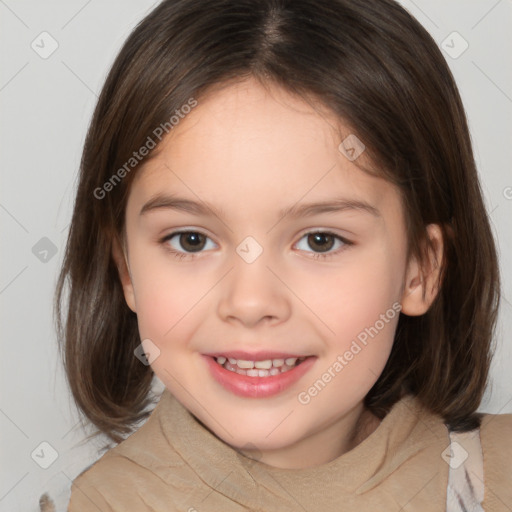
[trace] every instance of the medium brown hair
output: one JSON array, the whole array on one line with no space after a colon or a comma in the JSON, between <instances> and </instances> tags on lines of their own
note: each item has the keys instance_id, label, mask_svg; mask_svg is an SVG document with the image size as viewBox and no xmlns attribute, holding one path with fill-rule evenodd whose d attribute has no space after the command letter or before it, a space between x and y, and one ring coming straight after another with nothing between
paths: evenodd
<instances>
[{"instance_id":1,"label":"medium brown hair","mask_svg":"<svg viewBox=\"0 0 512 512\"><path fill-rule=\"evenodd\" d=\"M492 342L499 302L499 274L495 246L480 188L465 113L452 75L434 40L409 13L391 0L165 0L140 22L128 38L110 70L89 127L81 163L79 182L62 271L58 282L55 299L57 326L66 372L75 401L88 419L112 440L117 443L147 416L152 370L134 357L134 350L140 343L136 315L127 307L112 252L113 240L123 240L125 207L131 181L141 166L135 166L100 199L97 193L163 123L187 102L231 81L255 77L265 84L274 83L293 94L317 101L343 120L366 146L366 154L376 173L399 187L406 216L409 256L424 257L427 224L440 224L444 238L441 289L427 313L416 317L400 315L392 351L382 374L367 395L364 404L381 419L405 393L414 393L425 407L442 417L453 430L467 430L479 426L478 408L486 386L493 349ZM153 157L159 146L144 159L144 164ZM70 292L64 307L65 290Z\"/></svg>"}]
</instances>

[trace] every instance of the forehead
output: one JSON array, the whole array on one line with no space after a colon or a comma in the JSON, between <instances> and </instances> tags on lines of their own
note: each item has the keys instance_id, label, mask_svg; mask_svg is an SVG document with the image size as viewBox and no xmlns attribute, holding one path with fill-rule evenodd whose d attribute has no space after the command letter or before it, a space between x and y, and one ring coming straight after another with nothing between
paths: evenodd
<instances>
[{"instance_id":1,"label":"forehead","mask_svg":"<svg viewBox=\"0 0 512 512\"><path fill-rule=\"evenodd\" d=\"M317 104L309 103L279 87L271 85L264 86L254 79L249 79L210 92L200 100L198 106L175 127L164 142L164 147L173 145L173 157L190 155L190 150L227 164L239 157L245 159L245 168L249 165L251 157L262 157L269 156L277 165L284 161L288 162L314 158L318 152L333 151L338 144L340 135L336 131L336 125L340 122L328 111ZM189 137L192 130L194 137Z\"/></svg>"},{"instance_id":2,"label":"forehead","mask_svg":"<svg viewBox=\"0 0 512 512\"><path fill-rule=\"evenodd\" d=\"M255 80L248 80L217 90L198 100L198 105L178 123L160 145L158 155L140 170L132 185L132 195L140 202L164 191L184 193L195 200L202 198L211 203L222 203L223 208L241 215L253 205L265 206L266 211L300 201L309 202L339 195L356 200L364 200L379 208L393 202L396 209L397 192L391 184L364 172L339 149L340 142L350 134L350 129L345 126L330 112L318 105L293 95L278 87L264 87ZM359 158L365 159L364 151Z\"/></svg>"}]
</instances>

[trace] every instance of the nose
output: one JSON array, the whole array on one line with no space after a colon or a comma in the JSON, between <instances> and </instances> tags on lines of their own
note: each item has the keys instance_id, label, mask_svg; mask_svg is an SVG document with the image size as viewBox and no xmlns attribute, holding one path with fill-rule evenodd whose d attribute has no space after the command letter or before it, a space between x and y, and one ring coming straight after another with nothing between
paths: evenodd
<instances>
[{"instance_id":1,"label":"nose","mask_svg":"<svg viewBox=\"0 0 512 512\"><path fill-rule=\"evenodd\" d=\"M221 290L221 297L218 303L218 315L223 321L242 324L246 327L254 328L260 324L277 324L285 321L289 318L291 310L290 293L288 289L278 277L275 269L269 267L264 253L255 261L249 264L237 255L235 255L233 268L223 280Z\"/></svg>"}]
</instances>

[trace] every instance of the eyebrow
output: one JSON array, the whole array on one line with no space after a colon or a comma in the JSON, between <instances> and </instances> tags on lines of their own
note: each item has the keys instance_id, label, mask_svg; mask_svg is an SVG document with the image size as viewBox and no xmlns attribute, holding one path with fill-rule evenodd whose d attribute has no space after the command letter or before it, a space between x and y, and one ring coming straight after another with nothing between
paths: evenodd
<instances>
[{"instance_id":1,"label":"eyebrow","mask_svg":"<svg viewBox=\"0 0 512 512\"><path fill-rule=\"evenodd\" d=\"M290 216L294 218L299 217L307 217L325 213L331 213L347 211L358 211L370 214L376 217L380 217L381 213L378 209L365 201L345 198L335 198L335 199L319 202L303 204L298 203L280 210L278 214L279 218ZM158 194L145 203L141 209L139 216L160 209L168 209L187 212L192 214L206 216L213 214L222 220L223 216L223 211L204 201L198 202L175 196L171 196Z\"/></svg>"}]
</instances>

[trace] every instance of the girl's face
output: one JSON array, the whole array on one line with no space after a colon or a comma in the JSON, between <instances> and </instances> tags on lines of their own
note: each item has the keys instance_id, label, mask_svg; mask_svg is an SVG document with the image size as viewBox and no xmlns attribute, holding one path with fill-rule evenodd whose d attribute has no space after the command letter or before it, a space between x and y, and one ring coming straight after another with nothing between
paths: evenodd
<instances>
[{"instance_id":1,"label":"girl's face","mask_svg":"<svg viewBox=\"0 0 512 512\"><path fill-rule=\"evenodd\" d=\"M150 355L153 370L180 402L216 435L230 445L258 455L263 462L280 467L313 466L330 460L355 446L364 417L376 426L375 419L365 411L361 402L380 375L389 356L403 298L409 293L406 284L411 267L406 261L405 221L398 192L390 183L362 172L352 161L362 147L349 138L342 153L334 117L318 113L305 102L276 87L266 90L253 79L228 87L202 100L164 139L159 155L145 164L132 183L126 211L127 273L117 255L128 306L137 313L141 339Z\"/></svg>"}]
</instances>

